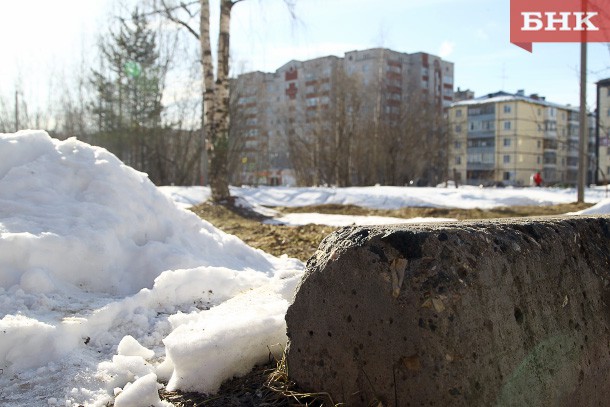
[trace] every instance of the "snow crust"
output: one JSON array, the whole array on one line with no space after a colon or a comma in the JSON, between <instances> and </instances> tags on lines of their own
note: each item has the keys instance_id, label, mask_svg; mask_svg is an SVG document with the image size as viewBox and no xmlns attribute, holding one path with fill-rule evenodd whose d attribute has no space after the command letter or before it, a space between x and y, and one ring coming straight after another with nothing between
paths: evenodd
<instances>
[{"instance_id":1,"label":"snow crust","mask_svg":"<svg viewBox=\"0 0 610 407\"><path fill-rule=\"evenodd\" d=\"M309 213L290 213L266 222L272 224L278 224L290 226L295 226L311 224L325 225L339 227L355 225L362 225L403 224L427 223L450 222L458 221L452 218L437 218L429 217L427 218L419 217L407 219L401 218L377 216L342 215L332 214Z\"/></svg>"},{"instance_id":2,"label":"snow crust","mask_svg":"<svg viewBox=\"0 0 610 407\"><path fill-rule=\"evenodd\" d=\"M325 187L231 187L231 193L250 207L297 207L319 205L353 205L367 208L392 210L407 207L457 208L468 209L489 209L503 207L528 205L539 206L576 202L577 192L575 188L533 188L529 187L483 188L476 186L460 185L459 188L451 187L415 187L381 186L339 188ZM209 188L201 186L183 187L163 186L160 190L185 208L208 200L210 195ZM596 203L608 197L604 187L591 187L585 189L585 202ZM268 216L276 216L271 212Z\"/></svg>"},{"instance_id":3,"label":"snow crust","mask_svg":"<svg viewBox=\"0 0 610 407\"><path fill-rule=\"evenodd\" d=\"M4 406L41 405L82 405L101 406L114 401L116 406L163 405L157 394L159 380L169 380L173 387L213 393L223 379L248 372L255 362L262 361L262 348L286 343L284 315L304 264L288 257L277 258L252 248L179 207L150 182L146 175L124 165L111 153L73 139L58 141L41 131L26 131L13 134L0 134L0 370L0 403Z\"/></svg>"}]
</instances>

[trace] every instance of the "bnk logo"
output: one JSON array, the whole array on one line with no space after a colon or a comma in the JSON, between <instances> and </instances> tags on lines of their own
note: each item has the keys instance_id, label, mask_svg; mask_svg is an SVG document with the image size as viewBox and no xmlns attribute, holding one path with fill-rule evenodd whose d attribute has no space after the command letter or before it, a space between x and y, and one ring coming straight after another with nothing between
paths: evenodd
<instances>
[{"instance_id":1,"label":"bnk logo","mask_svg":"<svg viewBox=\"0 0 610 407\"><path fill-rule=\"evenodd\" d=\"M532 42L610 42L610 0L511 0L511 43L532 52Z\"/></svg>"}]
</instances>

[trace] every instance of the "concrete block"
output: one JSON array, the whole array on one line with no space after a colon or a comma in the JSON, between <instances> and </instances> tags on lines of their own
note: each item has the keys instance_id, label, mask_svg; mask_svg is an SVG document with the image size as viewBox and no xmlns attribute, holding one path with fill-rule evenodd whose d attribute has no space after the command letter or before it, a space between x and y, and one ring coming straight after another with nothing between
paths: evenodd
<instances>
[{"instance_id":1,"label":"concrete block","mask_svg":"<svg viewBox=\"0 0 610 407\"><path fill-rule=\"evenodd\" d=\"M325 238L316 254L309 260L306 273L286 317L289 340L287 359L289 375L305 390L329 392L335 402L355 406L379 405L392 406L610 406L610 217L565 217L498 220L415 226L354 227L342 229Z\"/></svg>"}]
</instances>

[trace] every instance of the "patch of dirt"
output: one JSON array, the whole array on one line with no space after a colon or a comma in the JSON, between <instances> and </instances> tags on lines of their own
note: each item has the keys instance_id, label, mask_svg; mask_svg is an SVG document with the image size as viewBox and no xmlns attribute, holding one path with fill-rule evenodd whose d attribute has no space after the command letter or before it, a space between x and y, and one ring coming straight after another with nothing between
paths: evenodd
<instances>
[{"instance_id":1,"label":"patch of dirt","mask_svg":"<svg viewBox=\"0 0 610 407\"><path fill-rule=\"evenodd\" d=\"M322 239L336 229L330 226L308 225L295 227L279 225L271 225L260 223L264 219L261 215L220 205L204 203L190 209L199 216L225 232L235 235L251 246L277 256L284 254L305 261L314 253Z\"/></svg>"},{"instance_id":2,"label":"patch of dirt","mask_svg":"<svg viewBox=\"0 0 610 407\"><path fill-rule=\"evenodd\" d=\"M191 208L192 211L218 228L226 232L237 236L249 245L277 256L284 254L305 261L313 255L322 239L337 228L329 226L312 225L298 226L271 225L260 223L266 218L261 215L244 209L212 204L207 202ZM370 215L402 218L425 217L435 217L454 218L459 220L535 216L559 215L588 208L592 204L580 204L573 203L549 206L520 206L490 209L491 210L418 207L412 207L393 210L378 210L365 208L352 205L322 205L292 208L286 207L273 208L282 213L303 213L314 212L330 214L353 215Z\"/></svg>"}]
</instances>

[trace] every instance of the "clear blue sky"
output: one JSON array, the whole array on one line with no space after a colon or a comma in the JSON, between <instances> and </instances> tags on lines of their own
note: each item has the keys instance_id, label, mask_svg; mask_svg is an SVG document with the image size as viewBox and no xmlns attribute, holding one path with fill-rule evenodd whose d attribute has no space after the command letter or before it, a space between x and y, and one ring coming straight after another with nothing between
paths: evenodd
<instances>
[{"instance_id":1,"label":"clear blue sky","mask_svg":"<svg viewBox=\"0 0 610 407\"><path fill-rule=\"evenodd\" d=\"M479 95L503 89L511 93L519 89L546 96L549 101L577 105L579 98L579 44L535 44L531 54L509 43L509 0L297 0L297 21L291 21L282 0L248 0L235 5L232 29L232 57L235 63L234 72L254 70L273 71L291 59L307 59L331 54L342 56L345 51L381 46L408 53L422 51L438 55L455 63L455 86L473 90ZM83 57L90 59L97 33L102 31L113 0L0 0L0 95L13 93L17 76L21 77L21 85L29 95L45 95L49 87L47 76L73 71ZM606 44L589 44L588 106L594 107L594 82L610 76L610 47Z\"/></svg>"}]
</instances>

